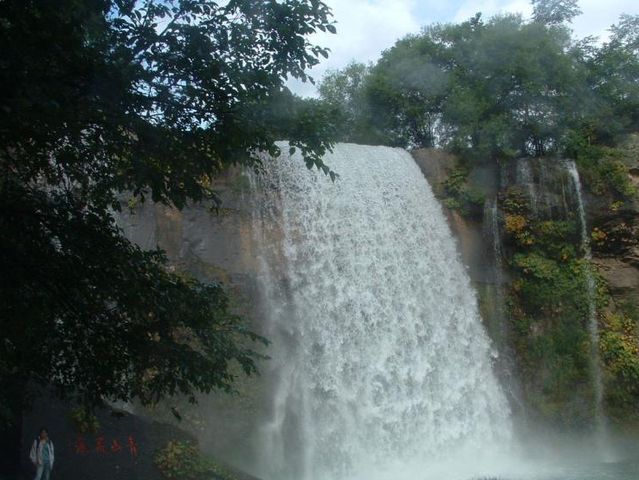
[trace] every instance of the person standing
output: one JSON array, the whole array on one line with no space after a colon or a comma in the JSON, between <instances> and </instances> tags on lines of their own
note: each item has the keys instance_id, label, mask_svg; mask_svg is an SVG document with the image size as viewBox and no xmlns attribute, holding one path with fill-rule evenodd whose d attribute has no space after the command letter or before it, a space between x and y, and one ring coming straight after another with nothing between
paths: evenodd
<instances>
[{"instance_id":1,"label":"person standing","mask_svg":"<svg viewBox=\"0 0 639 480\"><path fill-rule=\"evenodd\" d=\"M48 432L46 428L41 428L38 436L34 441L30 453L30 458L36 469L36 475L33 480L49 480L54 462L54 447L52 442L48 436Z\"/></svg>"}]
</instances>

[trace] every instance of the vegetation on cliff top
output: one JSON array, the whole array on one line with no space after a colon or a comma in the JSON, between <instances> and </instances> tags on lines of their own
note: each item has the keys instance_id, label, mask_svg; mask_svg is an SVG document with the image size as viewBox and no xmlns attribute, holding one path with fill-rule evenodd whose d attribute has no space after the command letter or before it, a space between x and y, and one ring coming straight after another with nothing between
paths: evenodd
<instances>
[{"instance_id":1,"label":"vegetation on cliff top","mask_svg":"<svg viewBox=\"0 0 639 480\"><path fill-rule=\"evenodd\" d=\"M379 61L369 66L354 64L326 76L319 87L321 98L338 110L342 119L341 139L367 143L414 147L441 146L460 153L465 157L482 160L564 153L571 157L583 155L588 146L613 146L621 134L639 129L639 89L636 80L639 76L639 16L624 15L612 29L609 40L599 45L594 38L574 39L567 24L579 11L574 1L533 1L535 13L529 21L518 15L501 15L485 20L480 13L460 24L438 24L425 27L421 33L408 35L383 53Z\"/></svg>"}]
</instances>

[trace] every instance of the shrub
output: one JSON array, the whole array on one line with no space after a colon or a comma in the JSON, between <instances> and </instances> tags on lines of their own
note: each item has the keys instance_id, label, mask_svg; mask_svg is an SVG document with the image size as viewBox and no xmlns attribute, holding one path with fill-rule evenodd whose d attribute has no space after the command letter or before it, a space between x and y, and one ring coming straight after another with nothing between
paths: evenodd
<instances>
[{"instance_id":1,"label":"shrub","mask_svg":"<svg viewBox=\"0 0 639 480\"><path fill-rule=\"evenodd\" d=\"M575 245L580 243L577 223L568 221L547 221L537 222L532 229L535 233L536 244L539 249L543 250L546 255L556 260L566 261L577 256Z\"/></svg>"},{"instance_id":2,"label":"shrub","mask_svg":"<svg viewBox=\"0 0 639 480\"><path fill-rule=\"evenodd\" d=\"M584 182L593 193L597 195L611 194L625 198L629 198L637 195L637 190L630 180L629 175L628 168L622 160L625 154L624 149L606 147L594 145L590 145L579 153L577 160L580 166L580 170L584 178Z\"/></svg>"},{"instance_id":3,"label":"shrub","mask_svg":"<svg viewBox=\"0 0 639 480\"><path fill-rule=\"evenodd\" d=\"M230 480L236 480L231 474L211 460L203 457L196 445L188 441L181 441L173 440L168 442L167 446L156 453L154 460L163 477L168 480L209 480L213 479Z\"/></svg>"},{"instance_id":4,"label":"shrub","mask_svg":"<svg viewBox=\"0 0 639 480\"><path fill-rule=\"evenodd\" d=\"M95 433L100 429L100 424L97 418L90 410L82 406L71 410L68 416L69 420L73 425L76 431L80 433Z\"/></svg>"},{"instance_id":5,"label":"shrub","mask_svg":"<svg viewBox=\"0 0 639 480\"><path fill-rule=\"evenodd\" d=\"M531 403L542 416L565 425L579 426L587 423L590 415L587 404L575 403L573 399L587 396L589 392L589 338L586 326L589 299L585 271L590 265L573 257L574 247L560 242L552 243L549 236L545 236L532 251L516 253L511 260L515 275L509 300L515 343L523 376L527 376ZM554 259L546 249L539 248L549 242L557 252L566 251L562 258ZM546 224L545 228L555 232L561 231L563 226Z\"/></svg>"},{"instance_id":6,"label":"shrub","mask_svg":"<svg viewBox=\"0 0 639 480\"><path fill-rule=\"evenodd\" d=\"M480 213L485 200L485 194L476 188L468 185L468 179L469 171L466 167L458 166L449 171L447 178L442 182L443 192L443 202L445 206L453 210L459 211L462 215L467 216Z\"/></svg>"},{"instance_id":7,"label":"shrub","mask_svg":"<svg viewBox=\"0 0 639 480\"><path fill-rule=\"evenodd\" d=\"M525 246L529 246L535 243L535 239L530 230L527 219L522 215L510 214L506 214L504 218L505 228L506 232L513 237L514 237L518 244Z\"/></svg>"},{"instance_id":8,"label":"shrub","mask_svg":"<svg viewBox=\"0 0 639 480\"><path fill-rule=\"evenodd\" d=\"M626 420L629 413L633 416L635 420L639 420L639 345L637 335L638 319L635 311L623 310L618 312L606 312L603 317L600 339L600 353L608 377L606 397L610 412L620 420Z\"/></svg>"},{"instance_id":9,"label":"shrub","mask_svg":"<svg viewBox=\"0 0 639 480\"><path fill-rule=\"evenodd\" d=\"M528 197L521 189L520 187L514 186L508 188L504 195L502 203L502 209L509 214L520 215L526 215L530 210Z\"/></svg>"}]
</instances>

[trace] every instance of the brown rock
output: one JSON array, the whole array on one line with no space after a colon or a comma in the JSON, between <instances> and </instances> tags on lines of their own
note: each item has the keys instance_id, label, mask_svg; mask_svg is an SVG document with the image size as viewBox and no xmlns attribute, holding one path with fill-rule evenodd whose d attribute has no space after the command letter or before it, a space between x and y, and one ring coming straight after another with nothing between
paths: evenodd
<instances>
[{"instance_id":1,"label":"brown rock","mask_svg":"<svg viewBox=\"0 0 639 480\"><path fill-rule=\"evenodd\" d=\"M607 282L612 294L614 295L632 293L639 294L639 269L634 266L615 258L598 258L593 260L602 275Z\"/></svg>"},{"instance_id":2,"label":"brown rock","mask_svg":"<svg viewBox=\"0 0 639 480\"><path fill-rule=\"evenodd\" d=\"M411 152L412 156L426 178L428 179L431 186L436 195L441 194L441 185L446 179L450 170L456 166L458 161L457 157L442 150L431 148L429 149L418 149Z\"/></svg>"}]
</instances>

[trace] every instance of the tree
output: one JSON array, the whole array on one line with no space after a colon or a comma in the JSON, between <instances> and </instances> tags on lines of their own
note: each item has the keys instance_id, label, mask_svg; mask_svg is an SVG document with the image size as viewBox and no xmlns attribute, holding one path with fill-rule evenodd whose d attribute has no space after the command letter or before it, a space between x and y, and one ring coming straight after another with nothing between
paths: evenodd
<instances>
[{"instance_id":1,"label":"tree","mask_svg":"<svg viewBox=\"0 0 639 480\"><path fill-rule=\"evenodd\" d=\"M607 106L619 127L619 131L614 133L633 131L639 128L639 15L622 15L618 24L611 27L611 38L589 60L588 65L591 75L592 87Z\"/></svg>"},{"instance_id":2,"label":"tree","mask_svg":"<svg viewBox=\"0 0 639 480\"><path fill-rule=\"evenodd\" d=\"M377 63L365 69L355 64L327 76L320 86L320 96L342 115L341 138L350 141L406 147L444 147L475 160L490 160L561 153L576 158L592 145L613 146L623 134L639 129L639 49L637 16L623 15L618 25L612 27L610 40L601 46L592 38L574 40L566 23L578 13L577 1L534 1L535 15L530 22L517 15L499 15L486 20L479 14L460 24L439 24L428 26L419 34L408 35L383 53Z\"/></svg>"},{"instance_id":3,"label":"tree","mask_svg":"<svg viewBox=\"0 0 639 480\"><path fill-rule=\"evenodd\" d=\"M538 156L557 150L584 93L578 81L584 66L572 55L569 31L561 26L550 26L536 22L526 22L518 15L497 16L485 22L479 14L463 23L429 26L419 35L409 35L384 52L362 86L363 93L357 95L366 98L366 118L372 132L385 132L377 138L390 145L429 147L437 144L476 158L498 158L526 155Z\"/></svg>"},{"instance_id":4,"label":"tree","mask_svg":"<svg viewBox=\"0 0 639 480\"><path fill-rule=\"evenodd\" d=\"M438 122L441 102L447 93L449 73L442 68L445 61L440 55L441 51L431 35L438 27L426 30L422 36L410 35L400 41L392 48L384 52L378 63L372 68L366 95L371 115L370 121L373 129L382 138L386 137L386 143L396 146L433 146L435 141L435 127Z\"/></svg>"},{"instance_id":5,"label":"tree","mask_svg":"<svg viewBox=\"0 0 639 480\"><path fill-rule=\"evenodd\" d=\"M534 21L548 25L559 25L568 22L572 22L572 19L582 13L578 0L532 0L533 10L533 17Z\"/></svg>"},{"instance_id":6,"label":"tree","mask_svg":"<svg viewBox=\"0 0 639 480\"><path fill-rule=\"evenodd\" d=\"M321 99L333 109L338 133L338 140L368 143L375 143L372 133L368 129L367 119L369 115L367 101L363 94L365 90L364 85L370 75L370 66L360 63L352 62L343 69L330 71L324 76L318 86L318 91Z\"/></svg>"},{"instance_id":7,"label":"tree","mask_svg":"<svg viewBox=\"0 0 639 480\"><path fill-rule=\"evenodd\" d=\"M578 42L573 47L573 54L580 64L580 80L586 93L582 95L577 114L568 122L569 130L562 146L565 154L578 160L582 165L589 164L592 169L606 156L607 149L621 143L626 134L639 130L639 85L636 80L639 76L639 16L622 15L618 24L610 28L611 34L608 41L599 46L596 38L589 37Z\"/></svg>"},{"instance_id":8,"label":"tree","mask_svg":"<svg viewBox=\"0 0 639 480\"><path fill-rule=\"evenodd\" d=\"M288 75L306 80L305 70L329 52L309 42L308 36L318 30L334 31L328 7L318 0L259 1L255 0L62 0L55 2L8 0L0 3L0 266L3 272L0 282L0 413L16 427L19 423L27 380L53 384L61 394L72 393L89 406L106 399L154 402L167 395L232 388L231 362L238 362L246 373L254 373L257 356L247 340L264 340L248 331L230 310L226 293L219 284L204 284L168 269L162 252L144 252L126 240L115 224L111 212L121 209L120 192L182 208L189 201L216 200L210 180L231 164L257 165L256 150L278 153L274 140L287 136L302 152L308 164L331 173L320 157L331 145L327 110L317 102L296 100L283 86Z\"/></svg>"}]
</instances>

